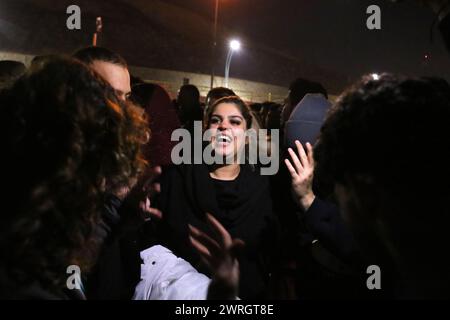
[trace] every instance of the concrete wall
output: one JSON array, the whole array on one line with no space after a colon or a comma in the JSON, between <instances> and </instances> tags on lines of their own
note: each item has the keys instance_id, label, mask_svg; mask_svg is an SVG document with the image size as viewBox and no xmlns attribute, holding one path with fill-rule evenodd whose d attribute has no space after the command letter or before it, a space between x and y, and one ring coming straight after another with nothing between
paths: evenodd
<instances>
[{"instance_id":1,"label":"concrete wall","mask_svg":"<svg viewBox=\"0 0 450 320\"><path fill-rule=\"evenodd\" d=\"M158 83L167 89L171 96L175 97L179 88L185 83L189 83L197 86L202 96L206 96L210 88L210 75L158 69L130 66L130 72L134 75L146 81ZM282 103L288 92L287 88L239 79L229 78L229 87L245 100L251 102L255 102L272 101ZM30 55L0 51L0 60L14 60L23 62L28 66L31 62L34 56ZM224 77L215 77L214 86L224 86Z\"/></svg>"},{"instance_id":2,"label":"concrete wall","mask_svg":"<svg viewBox=\"0 0 450 320\"><path fill-rule=\"evenodd\" d=\"M210 88L211 75L166 70L135 67L130 67L131 71L134 75L151 82L156 82L162 85L172 94L176 94L179 88L185 83L193 84L198 87L202 96L206 96ZM273 101L282 103L288 92L287 88L239 79L229 78L229 87L238 95L247 101L254 102ZM214 77L214 87L224 86L224 77Z\"/></svg>"},{"instance_id":3,"label":"concrete wall","mask_svg":"<svg viewBox=\"0 0 450 320\"><path fill-rule=\"evenodd\" d=\"M32 55L28 55L17 53L15 53L0 51L0 61L3 60L10 60L23 62L26 66L30 66L29 65L34 56Z\"/></svg>"}]
</instances>

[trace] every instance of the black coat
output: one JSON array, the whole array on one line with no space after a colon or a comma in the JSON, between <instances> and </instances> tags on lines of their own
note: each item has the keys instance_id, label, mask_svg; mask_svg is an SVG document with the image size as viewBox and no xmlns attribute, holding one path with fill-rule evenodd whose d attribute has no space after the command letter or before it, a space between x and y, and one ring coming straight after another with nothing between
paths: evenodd
<instances>
[{"instance_id":1,"label":"black coat","mask_svg":"<svg viewBox=\"0 0 450 320\"><path fill-rule=\"evenodd\" d=\"M188 237L188 223L213 236L215 236L205 221L205 213L209 213L216 217L224 226L233 238L239 238L244 241L246 245L242 255L238 258L241 272L239 296L244 299L249 298L260 298L264 296L269 277L271 264L278 241L278 222L272 211L268 180L257 172L248 166L241 166L240 174L235 181L227 182L215 180L210 177L208 167L204 165L183 165L174 167L163 174L161 185L160 209L163 213L163 243L177 255L187 260L201 272L209 273L200 263L199 257L192 247Z\"/></svg>"}]
</instances>

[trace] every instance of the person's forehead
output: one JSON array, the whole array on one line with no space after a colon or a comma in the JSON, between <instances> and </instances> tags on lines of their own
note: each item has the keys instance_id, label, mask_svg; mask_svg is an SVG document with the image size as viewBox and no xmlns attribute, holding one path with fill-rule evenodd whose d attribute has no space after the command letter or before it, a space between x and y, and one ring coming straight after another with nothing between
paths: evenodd
<instances>
[{"instance_id":1,"label":"person's forehead","mask_svg":"<svg viewBox=\"0 0 450 320\"><path fill-rule=\"evenodd\" d=\"M215 109L212 113L212 115L218 115L237 116L242 117L242 112L241 114L239 107L232 103L219 103L221 104L217 105Z\"/></svg>"},{"instance_id":2,"label":"person's forehead","mask_svg":"<svg viewBox=\"0 0 450 320\"><path fill-rule=\"evenodd\" d=\"M130 76L128 71L125 67L115 64L109 62L99 61L94 61L90 66L105 79L115 90L119 90L127 94L131 89L130 82Z\"/></svg>"}]
</instances>

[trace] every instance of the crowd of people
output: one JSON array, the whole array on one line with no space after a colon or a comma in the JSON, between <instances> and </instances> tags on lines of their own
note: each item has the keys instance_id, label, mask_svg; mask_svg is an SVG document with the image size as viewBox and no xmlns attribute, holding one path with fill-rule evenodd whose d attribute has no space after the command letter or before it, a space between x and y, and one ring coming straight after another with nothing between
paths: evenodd
<instances>
[{"instance_id":1,"label":"crowd of people","mask_svg":"<svg viewBox=\"0 0 450 320\"><path fill-rule=\"evenodd\" d=\"M446 207L450 194L450 134L447 123L450 118L450 86L445 79L428 77L408 77L392 74L366 75L346 90L332 104L323 85L301 78L292 81L284 106L271 102L249 104L228 88L212 88L202 103L199 91L194 85L182 85L174 102L163 87L131 76L126 61L118 54L102 47L87 47L70 56L54 55L36 57L28 68L14 61L0 61L0 131L4 139L2 174L5 188L0 197L4 208L0 217L0 298L5 299L132 299L155 300L182 299L302 299L332 298L385 299L450 298L449 261L445 257L450 209ZM172 133L180 127L193 134L199 121L203 130L211 131L210 141L200 141L203 148L210 148L223 162L211 164L194 162L174 164ZM247 148L249 141L240 133L267 128L268 141L279 144L279 171L270 177L260 173L263 165L237 162L238 151ZM368 286L369 266L376 266L381 272L381 289ZM79 270L71 286L69 268L74 266Z\"/></svg>"}]
</instances>

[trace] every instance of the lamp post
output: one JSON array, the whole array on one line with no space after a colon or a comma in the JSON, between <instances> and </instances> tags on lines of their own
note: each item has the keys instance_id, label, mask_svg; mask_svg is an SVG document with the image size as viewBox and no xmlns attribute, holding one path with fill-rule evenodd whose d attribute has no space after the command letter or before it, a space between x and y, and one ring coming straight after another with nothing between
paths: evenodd
<instances>
[{"instance_id":1,"label":"lamp post","mask_svg":"<svg viewBox=\"0 0 450 320\"><path fill-rule=\"evenodd\" d=\"M232 57L234 52L239 51L241 46L241 43L237 40L231 40L229 44L229 49L225 66L225 77L224 86L228 88L229 76L229 71Z\"/></svg>"},{"instance_id":2,"label":"lamp post","mask_svg":"<svg viewBox=\"0 0 450 320\"><path fill-rule=\"evenodd\" d=\"M219 4L219 0L215 0L215 7L214 20L213 39L212 53L211 60L212 58L211 65L211 78L210 89L212 89L214 85L214 74L215 64L216 56L215 58L216 53L217 41L217 28L218 18Z\"/></svg>"},{"instance_id":3,"label":"lamp post","mask_svg":"<svg viewBox=\"0 0 450 320\"><path fill-rule=\"evenodd\" d=\"M97 46L98 39L99 35L102 31L103 24L102 23L102 19L101 17L97 17L96 20L96 31L93 36L92 45L93 46Z\"/></svg>"}]
</instances>

